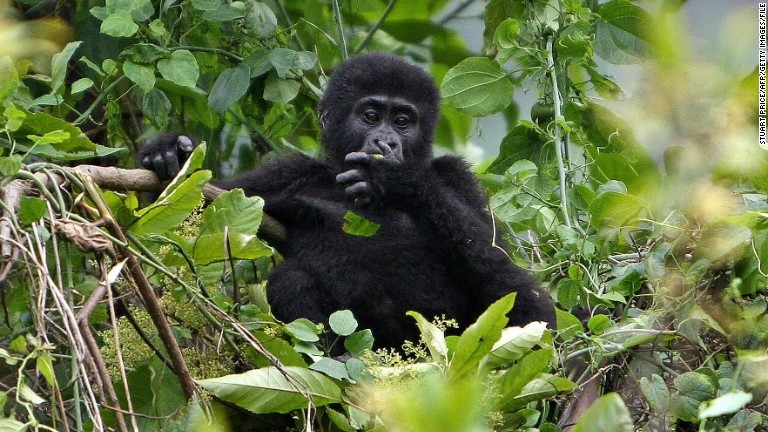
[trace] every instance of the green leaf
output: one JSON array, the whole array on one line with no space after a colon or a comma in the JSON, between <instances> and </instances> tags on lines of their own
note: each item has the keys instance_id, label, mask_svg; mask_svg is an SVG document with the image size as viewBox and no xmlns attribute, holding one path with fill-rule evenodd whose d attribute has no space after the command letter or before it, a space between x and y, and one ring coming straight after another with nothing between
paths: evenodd
<instances>
[{"instance_id":1,"label":"green leaf","mask_svg":"<svg viewBox=\"0 0 768 432\"><path fill-rule=\"evenodd\" d=\"M472 57L464 60L448 71L443 80L441 87L441 92L444 102L469 116L480 117L500 112L512 102L514 95L514 86L508 78L505 70L496 62L484 57Z\"/></svg>"},{"instance_id":2,"label":"green leaf","mask_svg":"<svg viewBox=\"0 0 768 432\"><path fill-rule=\"evenodd\" d=\"M450 376L457 378L476 373L481 362L486 355L491 352L496 342L500 339L502 332L508 321L507 315L514 305L516 293L510 293L494 303L471 325L463 332L458 341L452 358L449 372Z\"/></svg>"},{"instance_id":3,"label":"green leaf","mask_svg":"<svg viewBox=\"0 0 768 432\"><path fill-rule=\"evenodd\" d=\"M615 393L611 393L602 396L595 401L589 409L583 413L572 432L589 432L600 431L623 432L633 432L634 430L632 419L628 409L619 395Z\"/></svg>"},{"instance_id":4,"label":"green leaf","mask_svg":"<svg viewBox=\"0 0 768 432\"><path fill-rule=\"evenodd\" d=\"M603 314L597 314L590 319L587 324L588 329L597 335L601 334L605 332L611 328L613 324L610 318Z\"/></svg>"},{"instance_id":5,"label":"green leaf","mask_svg":"<svg viewBox=\"0 0 768 432\"><path fill-rule=\"evenodd\" d=\"M207 10L203 12L203 17L206 21L219 22L223 22L230 21L245 17L245 12L243 7L236 7L236 5L244 6L242 2L234 2L231 4L223 4L214 10Z\"/></svg>"},{"instance_id":6,"label":"green leaf","mask_svg":"<svg viewBox=\"0 0 768 432\"><path fill-rule=\"evenodd\" d=\"M518 409L532 402L542 400L562 393L569 392L578 386L575 383L568 379L553 375L547 374L541 374L526 384L519 394L510 400L506 405L506 411Z\"/></svg>"},{"instance_id":7,"label":"green leaf","mask_svg":"<svg viewBox=\"0 0 768 432\"><path fill-rule=\"evenodd\" d=\"M9 103L5 108L4 113L6 120L5 129L11 132L16 132L22 127L23 123L27 116L27 112L16 107L13 103ZM0 76L0 84L2 82ZM0 62L2 62L1 58Z\"/></svg>"},{"instance_id":8,"label":"green leaf","mask_svg":"<svg viewBox=\"0 0 768 432\"><path fill-rule=\"evenodd\" d=\"M171 102L163 91L157 88L152 88L151 90L145 93L142 101L143 113L146 117L157 129L162 130L167 126L169 114L171 109Z\"/></svg>"},{"instance_id":9,"label":"green leaf","mask_svg":"<svg viewBox=\"0 0 768 432\"><path fill-rule=\"evenodd\" d=\"M49 386L56 387L56 380L53 363L53 358L50 353L46 352L39 352L36 361L36 365L37 369L40 373L45 379Z\"/></svg>"},{"instance_id":10,"label":"green leaf","mask_svg":"<svg viewBox=\"0 0 768 432\"><path fill-rule=\"evenodd\" d=\"M258 196L246 197L242 189L233 189L220 194L211 204L206 207L201 216L201 223L200 227L201 233L208 234L214 232L224 232L225 226L230 232L249 233L254 233L261 223L263 212L264 200Z\"/></svg>"},{"instance_id":11,"label":"green leaf","mask_svg":"<svg viewBox=\"0 0 768 432\"><path fill-rule=\"evenodd\" d=\"M516 40L517 36L520 32L520 26L518 21L514 19L508 18L499 24L494 34L493 40L494 44L499 51L502 52L505 57L509 56L513 50L518 49L518 45Z\"/></svg>"},{"instance_id":12,"label":"green leaf","mask_svg":"<svg viewBox=\"0 0 768 432\"><path fill-rule=\"evenodd\" d=\"M129 46L120 53L120 57L137 64L148 65L153 65L158 61L165 58L169 55L167 50L156 45L147 43L140 43Z\"/></svg>"},{"instance_id":13,"label":"green leaf","mask_svg":"<svg viewBox=\"0 0 768 432\"><path fill-rule=\"evenodd\" d=\"M162 76L166 79L179 85L187 87L195 87L199 76L199 67L194 55L189 51L184 49L180 49L172 52L170 58L158 61L157 67Z\"/></svg>"},{"instance_id":14,"label":"green leaf","mask_svg":"<svg viewBox=\"0 0 768 432\"><path fill-rule=\"evenodd\" d=\"M602 4L598 10L601 20L597 23L594 49L596 54L609 62L616 64L632 64L648 57L650 49L650 31L653 27L652 18L650 14L642 8L627 0L613 0Z\"/></svg>"},{"instance_id":15,"label":"green leaf","mask_svg":"<svg viewBox=\"0 0 768 432\"><path fill-rule=\"evenodd\" d=\"M222 377L196 381L199 385L222 400L232 403L257 414L272 413L286 413L297 409L306 408L310 400L313 406L321 406L335 402L341 402L342 395L338 386L331 380L318 372L298 367L288 366L280 369L269 367L253 370L240 374L229 375Z\"/></svg>"},{"instance_id":16,"label":"green leaf","mask_svg":"<svg viewBox=\"0 0 768 432\"><path fill-rule=\"evenodd\" d=\"M191 3L194 8L198 10L205 11L211 11L217 9L223 4L221 0L192 0Z\"/></svg>"},{"instance_id":17,"label":"green leaf","mask_svg":"<svg viewBox=\"0 0 768 432\"><path fill-rule=\"evenodd\" d=\"M208 97L208 105L215 111L222 114L232 105L239 101L247 92L250 84L250 70L247 65L243 64L235 68L231 68L224 71L218 76Z\"/></svg>"},{"instance_id":18,"label":"green leaf","mask_svg":"<svg viewBox=\"0 0 768 432\"><path fill-rule=\"evenodd\" d=\"M22 166L22 160L21 155L16 154L12 154L7 157L0 157L0 176L5 177L10 177L15 175L21 170Z\"/></svg>"},{"instance_id":19,"label":"green leaf","mask_svg":"<svg viewBox=\"0 0 768 432\"><path fill-rule=\"evenodd\" d=\"M320 340L318 335L319 331L318 326L307 319L303 318L300 318L290 323L289 323L284 326L284 331L300 341L307 342L316 342Z\"/></svg>"},{"instance_id":20,"label":"green leaf","mask_svg":"<svg viewBox=\"0 0 768 432\"><path fill-rule=\"evenodd\" d=\"M348 310L341 310L333 313L329 318L329 324L333 332L341 336L349 336L357 329L358 323L354 317L352 312Z\"/></svg>"},{"instance_id":21,"label":"green leaf","mask_svg":"<svg viewBox=\"0 0 768 432\"><path fill-rule=\"evenodd\" d=\"M703 402L715 398L717 391L717 383L714 378L700 372L687 372L678 376L674 379L674 383L677 390L673 395L670 401L670 408L669 412L676 417L685 421L697 421L699 413L699 407Z\"/></svg>"},{"instance_id":22,"label":"green leaf","mask_svg":"<svg viewBox=\"0 0 768 432\"><path fill-rule=\"evenodd\" d=\"M0 56L0 104L6 101L16 90L20 83L20 80L18 74L11 58L7 56Z\"/></svg>"},{"instance_id":23,"label":"green leaf","mask_svg":"<svg viewBox=\"0 0 768 432\"><path fill-rule=\"evenodd\" d=\"M313 68L317 60L316 54L308 51L296 51L285 48L276 48L270 52L269 59L279 78L287 78L291 69L309 70Z\"/></svg>"},{"instance_id":24,"label":"green leaf","mask_svg":"<svg viewBox=\"0 0 768 432\"><path fill-rule=\"evenodd\" d=\"M266 81L263 93L263 98L268 101L279 103L284 103L289 102L297 96L302 84L295 80L278 78L273 75L269 75Z\"/></svg>"},{"instance_id":25,"label":"green leaf","mask_svg":"<svg viewBox=\"0 0 768 432\"><path fill-rule=\"evenodd\" d=\"M322 358L308 367L309 369L320 372L337 380L350 379L345 364L337 360L329 358Z\"/></svg>"},{"instance_id":26,"label":"green leaf","mask_svg":"<svg viewBox=\"0 0 768 432\"><path fill-rule=\"evenodd\" d=\"M656 374L652 374L650 382L647 377L642 377L639 382L640 388L654 414L659 415L666 413L669 408L670 392L663 378Z\"/></svg>"},{"instance_id":27,"label":"green leaf","mask_svg":"<svg viewBox=\"0 0 768 432\"><path fill-rule=\"evenodd\" d=\"M519 395L523 388L527 385L540 374L548 370L552 354L552 349L543 349L530 352L501 375L499 379L499 388L498 393L502 396L498 400L494 402L496 409L502 410Z\"/></svg>"},{"instance_id":28,"label":"green leaf","mask_svg":"<svg viewBox=\"0 0 768 432\"><path fill-rule=\"evenodd\" d=\"M79 128L64 120L42 112L28 114L24 120L22 126L18 131L19 135L27 137L31 135L38 136L48 136L51 138L40 144L50 144L57 150L66 152L83 150L94 152L90 155L95 157L96 144L90 141Z\"/></svg>"},{"instance_id":29,"label":"green leaf","mask_svg":"<svg viewBox=\"0 0 768 432\"><path fill-rule=\"evenodd\" d=\"M203 186L208 183L211 177L210 171L199 171L192 174L180 184L168 192L167 188L155 203L140 212L140 218L130 227L130 231L141 236L149 234L160 234L175 228L188 217L195 208L199 206L203 198L202 193Z\"/></svg>"},{"instance_id":30,"label":"green leaf","mask_svg":"<svg viewBox=\"0 0 768 432\"><path fill-rule=\"evenodd\" d=\"M261 2L252 2L244 20L244 22L248 29L251 30L256 38L263 39L270 37L274 34L277 24L277 19L273 11L265 4Z\"/></svg>"},{"instance_id":31,"label":"green leaf","mask_svg":"<svg viewBox=\"0 0 768 432\"><path fill-rule=\"evenodd\" d=\"M67 70L67 66L72 56L83 41L69 42L61 52L53 55L51 61L51 66L52 70L51 75L51 93L53 94L57 93L65 81Z\"/></svg>"},{"instance_id":32,"label":"green leaf","mask_svg":"<svg viewBox=\"0 0 768 432\"><path fill-rule=\"evenodd\" d=\"M100 28L100 32L107 35L115 37L129 37L134 35L138 31L139 27L134 21L129 11L118 11L107 16L102 23Z\"/></svg>"},{"instance_id":33,"label":"green leaf","mask_svg":"<svg viewBox=\"0 0 768 432\"><path fill-rule=\"evenodd\" d=\"M222 231L221 233L205 234L198 236L194 241L192 257L195 264L206 265L215 262L225 261L230 259L253 260L273 255L274 250L263 242L254 234L249 234L234 232L229 232L227 237ZM228 241L229 249L224 245Z\"/></svg>"},{"instance_id":34,"label":"green leaf","mask_svg":"<svg viewBox=\"0 0 768 432\"><path fill-rule=\"evenodd\" d=\"M0 431L5 432L22 432L27 431L27 424L19 422L19 421L12 418L0 418Z\"/></svg>"},{"instance_id":35,"label":"green leaf","mask_svg":"<svg viewBox=\"0 0 768 432\"><path fill-rule=\"evenodd\" d=\"M18 216L21 222L26 225L39 221L47 212L47 206L45 200L35 197L23 195L20 198Z\"/></svg>"},{"instance_id":36,"label":"green leaf","mask_svg":"<svg viewBox=\"0 0 768 432\"><path fill-rule=\"evenodd\" d=\"M380 230L381 225L373 222L349 210L344 217L346 222L343 224L342 229L345 233L356 236L365 237L370 237L376 234Z\"/></svg>"},{"instance_id":37,"label":"green leaf","mask_svg":"<svg viewBox=\"0 0 768 432\"><path fill-rule=\"evenodd\" d=\"M151 91L154 87L156 81L155 74L155 67L153 66L135 63L130 60L126 60L123 65L123 71L126 76L143 90L147 92Z\"/></svg>"},{"instance_id":38,"label":"green leaf","mask_svg":"<svg viewBox=\"0 0 768 432\"><path fill-rule=\"evenodd\" d=\"M608 226L618 228L635 226L646 208L645 203L640 199L632 195L610 191L603 193L595 198L589 206L589 212L592 224L597 227L604 227Z\"/></svg>"},{"instance_id":39,"label":"green leaf","mask_svg":"<svg viewBox=\"0 0 768 432\"><path fill-rule=\"evenodd\" d=\"M436 326L425 319L422 315L417 312L412 311L408 311L407 314L415 319L421 334L421 338L425 343L433 360L441 363L446 360L448 353L448 349L444 333Z\"/></svg>"},{"instance_id":40,"label":"green leaf","mask_svg":"<svg viewBox=\"0 0 768 432\"><path fill-rule=\"evenodd\" d=\"M498 156L487 169L487 172L498 174L503 174L514 164L519 161L526 160L539 160L538 156L541 152L544 140L534 128L530 126L522 124L518 124L503 138Z\"/></svg>"},{"instance_id":41,"label":"green leaf","mask_svg":"<svg viewBox=\"0 0 768 432\"><path fill-rule=\"evenodd\" d=\"M93 81L89 78L81 78L72 83L71 90L71 94L77 94L82 92L90 88L94 85Z\"/></svg>"},{"instance_id":42,"label":"green leaf","mask_svg":"<svg viewBox=\"0 0 768 432\"><path fill-rule=\"evenodd\" d=\"M752 401L753 395L743 391L737 390L725 394L709 401L706 401L699 406L699 410L698 419L703 419L721 416L721 415L732 414L744 408L748 403Z\"/></svg>"},{"instance_id":43,"label":"green leaf","mask_svg":"<svg viewBox=\"0 0 768 432\"><path fill-rule=\"evenodd\" d=\"M484 366L493 369L509 364L531 351L531 349L540 342L546 330L546 323L539 321L535 321L528 324L524 327L511 327L503 329L500 338L494 345L491 351L485 359Z\"/></svg>"},{"instance_id":44,"label":"green leaf","mask_svg":"<svg viewBox=\"0 0 768 432\"><path fill-rule=\"evenodd\" d=\"M365 330L358 331L350 335L345 339L344 346L349 352L355 355L358 355L364 351L373 348L374 338L371 331L368 329L363 329Z\"/></svg>"}]
</instances>

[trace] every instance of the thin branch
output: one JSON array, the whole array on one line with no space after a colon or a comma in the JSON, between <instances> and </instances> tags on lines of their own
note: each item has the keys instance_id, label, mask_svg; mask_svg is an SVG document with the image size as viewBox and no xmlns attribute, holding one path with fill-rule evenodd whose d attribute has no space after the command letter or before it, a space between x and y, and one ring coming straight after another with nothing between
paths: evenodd
<instances>
[{"instance_id":1,"label":"thin branch","mask_svg":"<svg viewBox=\"0 0 768 432\"><path fill-rule=\"evenodd\" d=\"M466 8L476 1L474 0L466 0L460 4L454 9L438 21L438 24L444 25L453 19L466 9Z\"/></svg>"},{"instance_id":2,"label":"thin branch","mask_svg":"<svg viewBox=\"0 0 768 432\"><path fill-rule=\"evenodd\" d=\"M553 42L554 38L550 36L547 42L547 57L548 67L552 81L553 91L553 103L555 111L555 120L554 124L555 130L555 145L560 186L560 207L562 212L565 225L570 228L572 227L569 211L569 207L567 195L567 189L566 172L563 154L563 143L561 137L561 132L558 120L561 116L561 103L553 54Z\"/></svg>"},{"instance_id":3,"label":"thin branch","mask_svg":"<svg viewBox=\"0 0 768 432\"><path fill-rule=\"evenodd\" d=\"M341 46L342 50L342 56L345 61L349 55L343 27L342 18L339 6L338 0L333 0L332 2L335 18L340 39Z\"/></svg>"},{"instance_id":4,"label":"thin branch","mask_svg":"<svg viewBox=\"0 0 768 432\"><path fill-rule=\"evenodd\" d=\"M390 0L389 4L377 22L373 26L369 31L364 40L359 44L355 50L355 53L359 53L372 39L374 35L392 11L394 7L398 0Z\"/></svg>"}]
</instances>

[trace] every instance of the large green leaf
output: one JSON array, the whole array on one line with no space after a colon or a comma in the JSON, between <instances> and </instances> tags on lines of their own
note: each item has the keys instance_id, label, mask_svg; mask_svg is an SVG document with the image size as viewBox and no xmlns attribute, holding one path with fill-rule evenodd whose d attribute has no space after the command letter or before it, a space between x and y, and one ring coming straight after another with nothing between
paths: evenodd
<instances>
[{"instance_id":1,"label":"large green leaf","mask_svg":"<svg viewBox=\"0 0 768 432\"><path fill-rule=\"evenodd\" d=\"M535 321L530 323L524 327L510 327L503 330L500 338L496 343L484 362L484 366L490 368L496 368L510 363L520 358L527 353L540 342L543 335L546 330L546 323L539 321Z\"/></svg>"},{"instance_id":2,"label":"large green leaf","mask_svg":"<svg viewBox=\"0 0 768 432\"><path fill-rule=\"evenodd\" d=\"M263 95L265 100L278 103L284 103L289 102L295 98L301 88L301 83L292 79L281 79L274 75L270 75L266 80Z\"/></svg>"},{"instance_id":3,"label":"large green leaf","mask_svg":"<svg viewBox=\"0 0 768 432\"><path fill-rule=\"evenodd\" d=\"M277 73L278 77L283 79L287 78L291 69L309 70L314 67L318 57L313 53L308 51L296 51L285 48L277 48L270 52L269 60Z\"/></svg>"},{"instance_id":4,"label":"large green leaf","mask_svg":"<svg viewBox=\"0 0 768 432\"><path fill-rule=\"evenodd\" d=\"M632 226L636 225L640 216L646 208L646 206L643 201L633 195L611 191L606 191L595 198L589 206L589 213L591 217L591 223L597 227L609 226L617 228Z\"/></svg>"},{"instance_id":5,"label":"large green leaf","mask_svg":"<svg viewBox=\"0 0 768 432\"><path fill-rule=\"evenodd\" d=\"M205 156L206 144L201 144L194 151L190 158L186 161L179 174L169 184L154 203L136 212L139 219L129 228L133 233L141 235L146 234L162 233L178 226L202 202L202 188L211 178L211 171L199 171L188 174L192 171L200 167Z\"/></svg>"},{"instance_id":6,"label":"large green leaf","mask_svg":"<svg viewBox=\"0 0 768 432\"><path fill-rule=\"evenodd\" d=\"M7 98L13 94L20 83L20 79L13 62L10 57L5 56L0 58L0 104L4 102Z\"/></svg>"},{"instance_id":7,"label":"large green leaf","mask_svg":"<svg viewBox=\"0 0 768 432\"><path fill-rule=\"evenodd\" d=\"M503 138L497 158L492 163L487 169L487 173L502 174L516 162L525 159L532 161L538 161L544 144L545 138L540 135L537 130L527 124L518 124Z\"/></svg>"},{"instance_id":8,"label":"large green leaf","mask_svg":"<svg viewBox=\"0 0 768 432\"><path fill-rule=\"evenodd\" d=\"M257 238L256 234L247 234L235 232L230 232L226 237L224 232L219 233L201 235L195 239L193 250L193 259L196 264L203 265L225 260L232 259L253 260L271 255L274 253L273 249ZM228 243L228 247L224 246Z\"/></svg>"},{"instance_id":9,"label":"large green leaf","mask_svg":"<svg viewBox=\"0 0 768 432\"><path fill-rule=\"evenodd\" d=\"M471 325L464 331L457 341L455 351L451 361L449 375L458 378L477 372L482 359L493 349L495 343L500 339L502 332L508 321L507 315L514 305L516 293L510 293L494 303Z\"/></svg>"},{"instance_id":10,"label":"large green leaf","mask_svg":"<svg viewBox=\"0 0 768 432\"><path fill-rule=\"evenodd\" d=\"M573 432L588 432L601 431L624 432L633 432L634 429L631 416L627 407L619 395L615 393L610 393L599 398L580 418Z\"/></svg>"},{"instance_id":11,"label":"large green leaf","mask_svg":"<svg viewBox=\"0 0 768 432\"><path fill-rule=\"evenodd\" d=\"M151 91L154 87L156 79L155 76L155 67L151 65L141 64L135 63L129 60L126 60L123 65L123 71L126 76L143 90L147 92Z\"/></svg>"},{"instance_id":12,"label":"large green leaf","mask_svg":"<svg viewBox=\"0 0 768 432\"><path fill-rule=\"evenodd\" d=\"M250 70L247 65L241 64L240 66L223 71L218 77L208 97L208 103L213 110L219 113L223 113L232 105L237 102L247 93L250 83Z\"/></svg>"},{"instance_id":13,"label":"large green leaf","mask_svg":"<svg viewBox=\"0 0 768 432\"><path fill-rule=\"evenodd\" d=\"M220 398L257 414L272 413L286 413L297 409L306 408L309 400L314 406L320 406L335 402L341 402L342 397L341 390L333 381L322 374L305 368L288 366L280 369L272 366L253 370L243 373L196 381L199 385L211 393Z\"/></svg>"},{"instance_id":14,"label":"large green leaf","mask_svg":"<svg viewBox=\"0 0 768 432\"><path fill-rule=\"evenodd\" d=\"M568 392L576 388L576 384L568 379L554 375L548 374L543 374L527 383L517 396L514 397L506 404L507 410L513 410L524 406L531 402L537 401L551 397L561 393ZM596 431L602 429L595 429Z\"/></svg>"},{"instance_id":15,"label":"large green leaf","mask_svg":"<svg viewBox=\"0 0 768 432\"><path fill-rule=\"evenodd\" d=\"M158 60L157 67L162 76L166 79L182 86L189 87L195 87L199 74L199 66L193 54L189 51L184 49L173 51L169 59Z\"/></svg>"},{"instance_id":16,"label":"large green leaf","mask_svg":"<svg viewBox=\"0 0 768 432\"><path fill-rule=\"evenodd\" d=\"M594 50L597 55L614 64L630 64L635 63L647 57L650 49L650 30L652 26L652 17L647 11L627 0L612 0L601 5L598 11L601 19L597 24Z\"/></svg>"},{"instance_id":17,"label":"large green leaf","mask_svg":"<svg viewBox=\"0 0 768 432\"><path fill-rule=\"evenodd\" d=\"M682 420L687 421L694 421L698 419L699 411L699 406L704 402L714 398L717 393L718 384L716 378L700 372L687 372L677 376L674 380L674 385L677 390L671 398L670 405L670 413Z\"/></svg>"},{"instance_id":18,"label":"large green leaf","mask_svg":"<svg viewBox=\"0 0 768 432\"><path fill-rule=\"evenodd\" d=\"M544 349L531 352L502 374L498 380L500 398L494 402L497 409L502 410L519 395L523 388L541 373L546 372L549 368L549 364L552 354L552 350L548 349Z\"/></svg>"},{"instance_id":19,"label":"large green leaf","mask_svg":"<svg viewBox=\"0 0 768 432\"><path fill-rule=\"evenodd\" d=\"M467 115L478 117L493 114L501 111L512 102L514 95L514 86L507 76L507 72L496 62L484 57L472 57L466 59L448 71L442 82L441 93L446 104L455 108Z\"/></svg>"},{"instance_id":20,"label":"large green leaf","mask_svg":"<svg viewBox=\"0 0 768 432\"><path fill-rule=\"evenodd\" d=\"M66 76L68 63L74 53L83 41L69 42L61 52L53 55L51 62L52 71L51 74L51 94L57 93L63 84Z\"/></svg>"}]
</instances>

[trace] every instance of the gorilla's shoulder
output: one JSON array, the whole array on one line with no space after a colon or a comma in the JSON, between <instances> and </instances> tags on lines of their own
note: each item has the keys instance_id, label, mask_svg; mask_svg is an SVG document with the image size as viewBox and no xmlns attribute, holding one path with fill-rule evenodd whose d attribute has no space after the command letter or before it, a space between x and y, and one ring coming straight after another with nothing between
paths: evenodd
<instances>
[{"instance_id":1,"label":"gorilla's shoulder","mask_svg":"<svg viewBox=\"0 0 768 432\"><path fill-rule=\"evenodd\" d=\"M430 164L432 169L442 176L450 176L461 175L472 176L469 163L461 157L449 155L445 155L432 159Z\"/></svg>"}]
</instances>

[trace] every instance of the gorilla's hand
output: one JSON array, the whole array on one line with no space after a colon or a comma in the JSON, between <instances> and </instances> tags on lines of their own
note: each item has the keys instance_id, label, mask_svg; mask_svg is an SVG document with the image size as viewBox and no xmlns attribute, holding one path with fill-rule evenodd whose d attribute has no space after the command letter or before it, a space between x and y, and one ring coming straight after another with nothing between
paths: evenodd
<instances>
[{"instance_id":1,"label":"gorilla's hand","mask_svg":"<svg viewBox=\"0 0 768 432\"><path fill-rule=\"evenodd\" d=\"M381 195L381 188L371 182L370 177L370 170L383 166L388 166L393 167L402 164L402 158L398 153L393 151L385 144L379 144L385 154L372 154L364 152L352 152L346 155L345 159L345 163L353 167L337 175L336 180L337 184L345 185L345 192L348 199L353 200L357 207L367 207L371 202L373 197Z\"/></svg>"},{"instance_id":2,"label":"gorilla's hand","mask_svg":"<svg viewBox=\"0 0 768 432\"><path fill-rule=\"evenodd\" d=\"M148 143L139 151L138 160L141 166L146 169L154 171L159 178L163 180L171 179L179 173L181 166L190 156L196 145L195 141L189 136L181 134L165 134L157 137Z\"/></svg>"}]
</instances>

